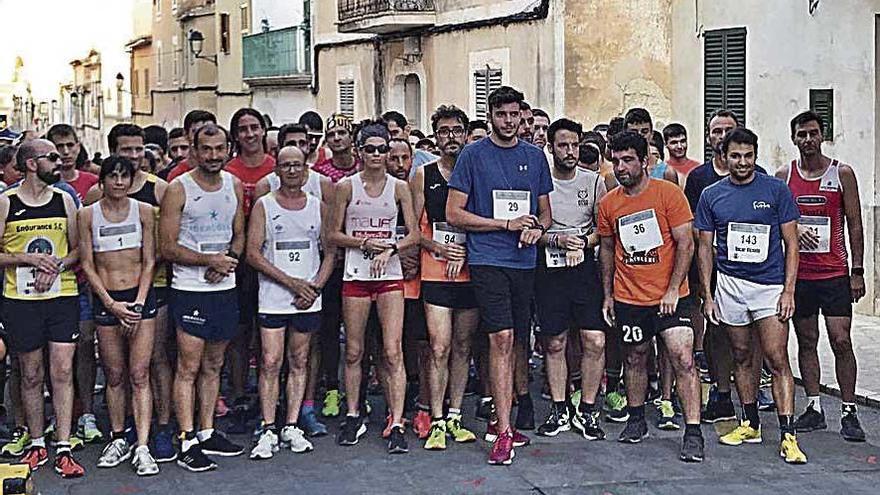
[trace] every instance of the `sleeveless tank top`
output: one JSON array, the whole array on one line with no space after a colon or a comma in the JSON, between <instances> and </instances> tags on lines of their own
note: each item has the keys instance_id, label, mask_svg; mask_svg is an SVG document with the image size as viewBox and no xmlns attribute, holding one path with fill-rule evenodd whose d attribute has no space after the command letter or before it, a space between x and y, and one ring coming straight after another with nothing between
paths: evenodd
<instances>
[{"instance_id":1,"label":"sleeveless tank top","mask_svg":"<svg viewBox=\"0 0 880 495\"><path fill-rule=\"evenodd\" d=\"M156 194L156 185L158 177L152 174L147 174L146 180L141 188L137 191L128 195L131 198L150 205L153 207L156 230L156 239L158 239L158 229L160 214L160 202ZM156 265L153 286L159 288L164 288L168 286L168 264L163 262Z\"/></svg>"},{"instance_id":2,"label":"sleeveless tank top","mask_svg":"<svg viewBox=\"0 0 880 495\"><path fill-rule=\"evenodd\" d=\"M102 200L89 207L92 211L92 247L94 252L106 252L130 249L140 249L143 242L143 235L139 207L140 202L129 197L129 207L127 217L121 222L115 223L107 220L103 213Z\"/></svg>"},{"instance_id":3,"label":"sleeveless tank top","mask_svg":"<svg viewBox=\"0 0 880 495\"><path fill-rule=\"evenodd\" d=\"M21 253L38 253L49 254L59 259L63 258L69 254L67 215L62 191L52 188L52 197L46 204L38 206L28 206L18 197L18 187L7 192L10 203L3 236L5 252L12 254ZM24 300L46 300L64 296L76 296L78 291L75 273L69 269L64 270L55 280L53 284L47 291L37 293L34 287L38 270L30 265L6 266L5 271L4 297L9 299Z\"/></svg>"},{"instance_id":4,"label":"sleeveless tank top","mask_svg":"<svg viewBox=\"0 0 880 495\"><path fill-rule=\"evenodd\" d=\"M346 234L359 238L372 238L383 239L390 243L395 242L396 227L398 211L395 193L395 186L400 180L387 174L384 188L381 194L375 198L367 196L361 174L356 174L351 177L352 189L352 197L346 210L345 227ZM356 248L346 248L344 281L383 281L402 280L403 276L399 256L395 255L390 258L384 274L376 278L370 277L370 266L375 256L364 252Z\"/></svg>"},{"instance_id":5,"label":"sleeveless tank top","mask_svg":"<svg viewBox=\"0 0 880 495\"><path fill-rule=\"evenodd\" d=\"M322 191L320 181L321 176L317 173L309 171L306 182L302 187L303 191L315 197L320 201L322 200ZM280 189L281 185L281 181L277 174L273 173L267 176L267 180L271 191L273 193Z\"/></svg>"},{"instance_id":6,"label":"sleeveless tank top","mask_svg":"<svg viewBox=\"0 0 880 495\"><path fill-rule=\"evenodd\" d=\"M211 192L205 191L196 183L191 174L186 174L179 177L185 190L185 203L181 216L180 231L178 237L178 244L199 253L220 253L228 250L232 239L234 218L238 207L238 203L234 188L234 177L227 172L221 171L222 186L217 191ZM172 287L179 290L201 292L213 292L234 289L236 284L235 273L231 274L217 284L208 283L204 278L208 267L184 265L175 263L173 267L173 276Z\"/></svg>"},{"instance_id":7,"label":"sleeveless tank top","mask_svg":"<svg viewBox=\"0 0 880 495\"><path fill-rule=\"evenodd\" d=\"M595 209L600 177L598 173L588 170L577 168L575 172L575 177L569 180L564 180L552 178L554 188L549 195L552 214L552 222L548 233L555 233L582 236L590 234L595 230ZM551 268L561 268L565 266L565 250L546 246L543 250L539 250L539 260L543 266ZM587 257L593 256L588 252Z\"/></svg>"},{"instance_id":8,"label":"sleeveless tank top","mask_svg":"<svg viewBox=\"0 0 880 495\"><path fill-rule=\"evenodd\" d=\"M650 174L650 177L660 179L664 179L664 175L668 166L668 164L664 161L660 161L662 162L658 162Z\"/></svg>"},{"instance_id":9,"label":"sleeveless tank top","mask_svg":"<svg viewBox=\"0 0 880 495\"><path fill-rule=\"evenodd\" d=\"M317 276L321 263L319 246L321 227L321 210L320 201L313 196L306 195L306 206L301 210L289 210L282 207L278 202L273 192L257 200L263 202L265 213L265 240L261 252L269 262L290 276L311 281ZM259 312L269 314L285 314L318 312L322 309L320 295L311 307L302 311L292 304L296 294L263 273L259 273Z\"/></svg>"},{"instance_id":10,"label":"sleeveless tank top","mask_svg":"<svg viewBox=\"0 0 880 495\"><path fill-rule=\"evenodd\" d=\"M440 171L437 161L424 165L424 212L420 219L420 229L424 237L442 244L448 244L452 243L464 246L466 242L466 234L463 230L453 227L446 222L446 205L448 194L448 183ZM446 269L448 262L444 259L437 257L428 250L422 248L421 257L421 281L444 282L470 282L470 277L467 262L456 279L451 280L446 277Z\"/></svg>"},{"instance_id":11,"label":"sleeveless tank top","mask_svg":"<svg viewBox=\"0 0 880 495\"><path fill-rule=\"evenodd\" d=\"M826 171L821 177L813 179L804 178L801 173L798 160L793 160L790 166L787 182L801 214L799 225L813 231L820 239L818 248L813 250L800 249L800 260L798 270L798 279L807 280L820 280L849 275L848 254L845 243L844 230L845 223L842 185L839 176L839 163L834 159Z\"/></svg>"}]
</instances>

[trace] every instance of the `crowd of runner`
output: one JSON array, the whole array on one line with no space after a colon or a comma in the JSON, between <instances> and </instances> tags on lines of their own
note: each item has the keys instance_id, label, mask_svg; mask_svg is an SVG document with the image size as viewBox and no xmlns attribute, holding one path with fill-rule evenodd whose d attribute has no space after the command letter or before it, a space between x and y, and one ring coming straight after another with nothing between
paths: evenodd
<instances>
[{"instance_id":1,"label":"crowd of runner","mask_svg":"<svg viewBox=\"0 0 880 495\"><path fill-rule=\"evenodd\" d=\"M443 450L481 438L492 443L488 463L507 465L530 440L523 430L551 438L570 430L589 442L606 439L605 423L623 423L617 441L635 444L649 436L648 418L660 430L683 430L680 460L700 463L705 455L701 424L739 419L739 426L717 440L728 446L762 442L760 410L778 411L780 456L789 464L807 463L796 434L827 428L819 391L819 313L824 317L842 397L841 434L846 441L865 441L855 406L856 363L850 338L852 304L864 296L863 236L857 180L851 167L823 154L824 122L809 110L791 119L790 137L800 153L772 176L758 162L758 137L729 110L719 109L705 122L711 158L703 164L688 158L688 131L675 122L655 131L650 112L639 107L587 131L582 124L529 106L520 92L505 85L488 97L488 121L473 120L452 104L438 107L425 134L413 128L399 111L359 123L339 113L323 119L313 111L276 129L260 111L246 107L234 113L227 131L209 111L192 110L177 130L118 123L108 134L109 157L91 161L72 126L60 124L0 149L5 190L0 197L0 265L4 270L0 355L8 354L13 436L0 453L38 468L49 461L48 443L55 447L54 468L62 477L82 477L86 470L72 455L85 444L103 444L97 468L113 468L129 460L139 476L155 475L164 461L198 473L216 468L215 455L270 459L282 448L298 453L313 451L312 438L328 434L327 422L340 417L336 443L356 446L373 417L391 455L409 451L408 427L426 450ZM808 406L797 416L788 350L788 320L793 322ZM543 357L543 397L551 402L549 416L537 422L529 385L535 356ZM99 429L93 398L99 365L110 423ZM216 427L223 415L226 433L253 434L252 446L238 445ZM462 409L468 392L479 394L476 410ZM367 396L378 389L385 396L383 412ZM257 368L256 392L247 386L252 361ZM734 383L742 408L738 419L730 390ZM487 422L484 432L467 429L473 418ZM707 402L702 399L701 382L712 383Z\"/></svg>"}]
</instances>

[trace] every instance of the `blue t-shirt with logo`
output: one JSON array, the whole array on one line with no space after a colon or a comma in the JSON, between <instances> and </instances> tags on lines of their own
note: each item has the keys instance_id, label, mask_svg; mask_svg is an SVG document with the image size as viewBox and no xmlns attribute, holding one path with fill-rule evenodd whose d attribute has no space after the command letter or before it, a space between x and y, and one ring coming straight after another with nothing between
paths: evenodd
<instances>
[{"instance_id":1,"label":"blue t-shirt with logo","mask_svg":"<svg viewBox=\"0 0 880 495\"><path fill-rule=\"evenodd\" d=\"M760 284L771 285L782 284L784 280L784 257L780 225L800 219L799 211L790 190L782 180L760 173L754 173L754 180L744 185L733 184L729 177L721 180L705 189L698 202L695 219L695 228L701 231L715 231L717 250L716 264L719 271L727 275ZM734 236L728 245L728 229L731 223L735 223L731 230ZM760 261L762 254L766 248L766 259ZM734 252L730 252L729 247L733 247Z\"/></svg>"},{"instance_id":2,"label":"blue t-shirt with logo","mask_svg":"<svg viewBox=\"0 0 880 495\"><path fill-rule=\"evenodd\" d=\"M526 214L538 215L538 196L549 194L554 188L544 153L538 148L520 140L513 148L500 148L490 139L482 139L466 146L461 152L448 185L468 195L466 210L482 217L493 218L493 190L530 191L529 212L520 212ZM490 232L467 232L468 264L473 265L484 265L518 269L533 269L536 264L537 251L535 246L519 248L519 232L494 231Z\"/></svg>"}]
</instances>

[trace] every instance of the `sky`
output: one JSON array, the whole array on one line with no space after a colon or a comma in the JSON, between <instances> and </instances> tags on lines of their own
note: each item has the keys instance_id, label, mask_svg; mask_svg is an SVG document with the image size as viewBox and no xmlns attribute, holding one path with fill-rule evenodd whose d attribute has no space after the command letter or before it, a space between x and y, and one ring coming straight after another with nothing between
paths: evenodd
<instances>
[{"instance_id":1,"label":"sky","mask_svg":"<svg viewBox=\"0 0 880 495\"><path fill-rule=\"evenodd\" d=\"M137 0L0 0L2 47L0 51L0 83L11 82L16 56L21 56L24 62L26 78L30 79L35 101L57 99L59 85L73 80L73 71L69 62L86 56L93 47L102 53L102 79L111 85L115 84L115 76L119 71L128 79L129 60L124 45L133 38L133 7Z\"/></svg>"}]
</instances>

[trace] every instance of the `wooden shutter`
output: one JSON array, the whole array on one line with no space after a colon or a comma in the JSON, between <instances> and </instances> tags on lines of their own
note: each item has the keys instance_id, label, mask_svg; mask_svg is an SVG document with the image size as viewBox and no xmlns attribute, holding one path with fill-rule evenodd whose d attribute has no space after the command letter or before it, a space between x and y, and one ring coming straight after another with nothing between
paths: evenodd
<instances>
[{"instance_id":1,"label":"wooden shutter","mask_svg":"<svg viewBox=\"0 0 880 495\"><path fill-rule=\"evenodd\" d=\"M350 80L338 81L339 101L339 112L353 119L354 117L355 102L354 81Z\"/></svg>"},{"instance_id":2,"label":"wooden shutter","mask_svg":"<svg viewBox=\"0 0 880 495\"><path fill-rule=\"evenodd\" d=\"M476 119L488 120L488 97L490 93L502 85L502 69L494 69L487 65L484 69L479 69L474 72L474 88Z\"/></svg>"},{"instance_id":3,"label":"wooden shutter","mask_svg":"<svg viewBox=\"0 0 880 495\"><path fill-rule=\"evenodd\" d=\"M824 139L827 141L833 141L833 119L834 115L833 108L833 89L809 89L809 105L810 109L822 117L824 124Z\"/></svg>"},{"instance_id":4,"label":"wooden shutter","mask_svg":"<svg viewBox=\"0 0 880 495\"><path fill-rule=\"evenodd\" d=\"M733 28L718 30L706 31L704 35L704 122L708 122L709 117L717 110L723 108L736 112L742 126L746 124L746 42L747 32L745 28ZM707 160L711 157L712 150L707 148L704 155Z\"/></svg>"}]
</instances>

